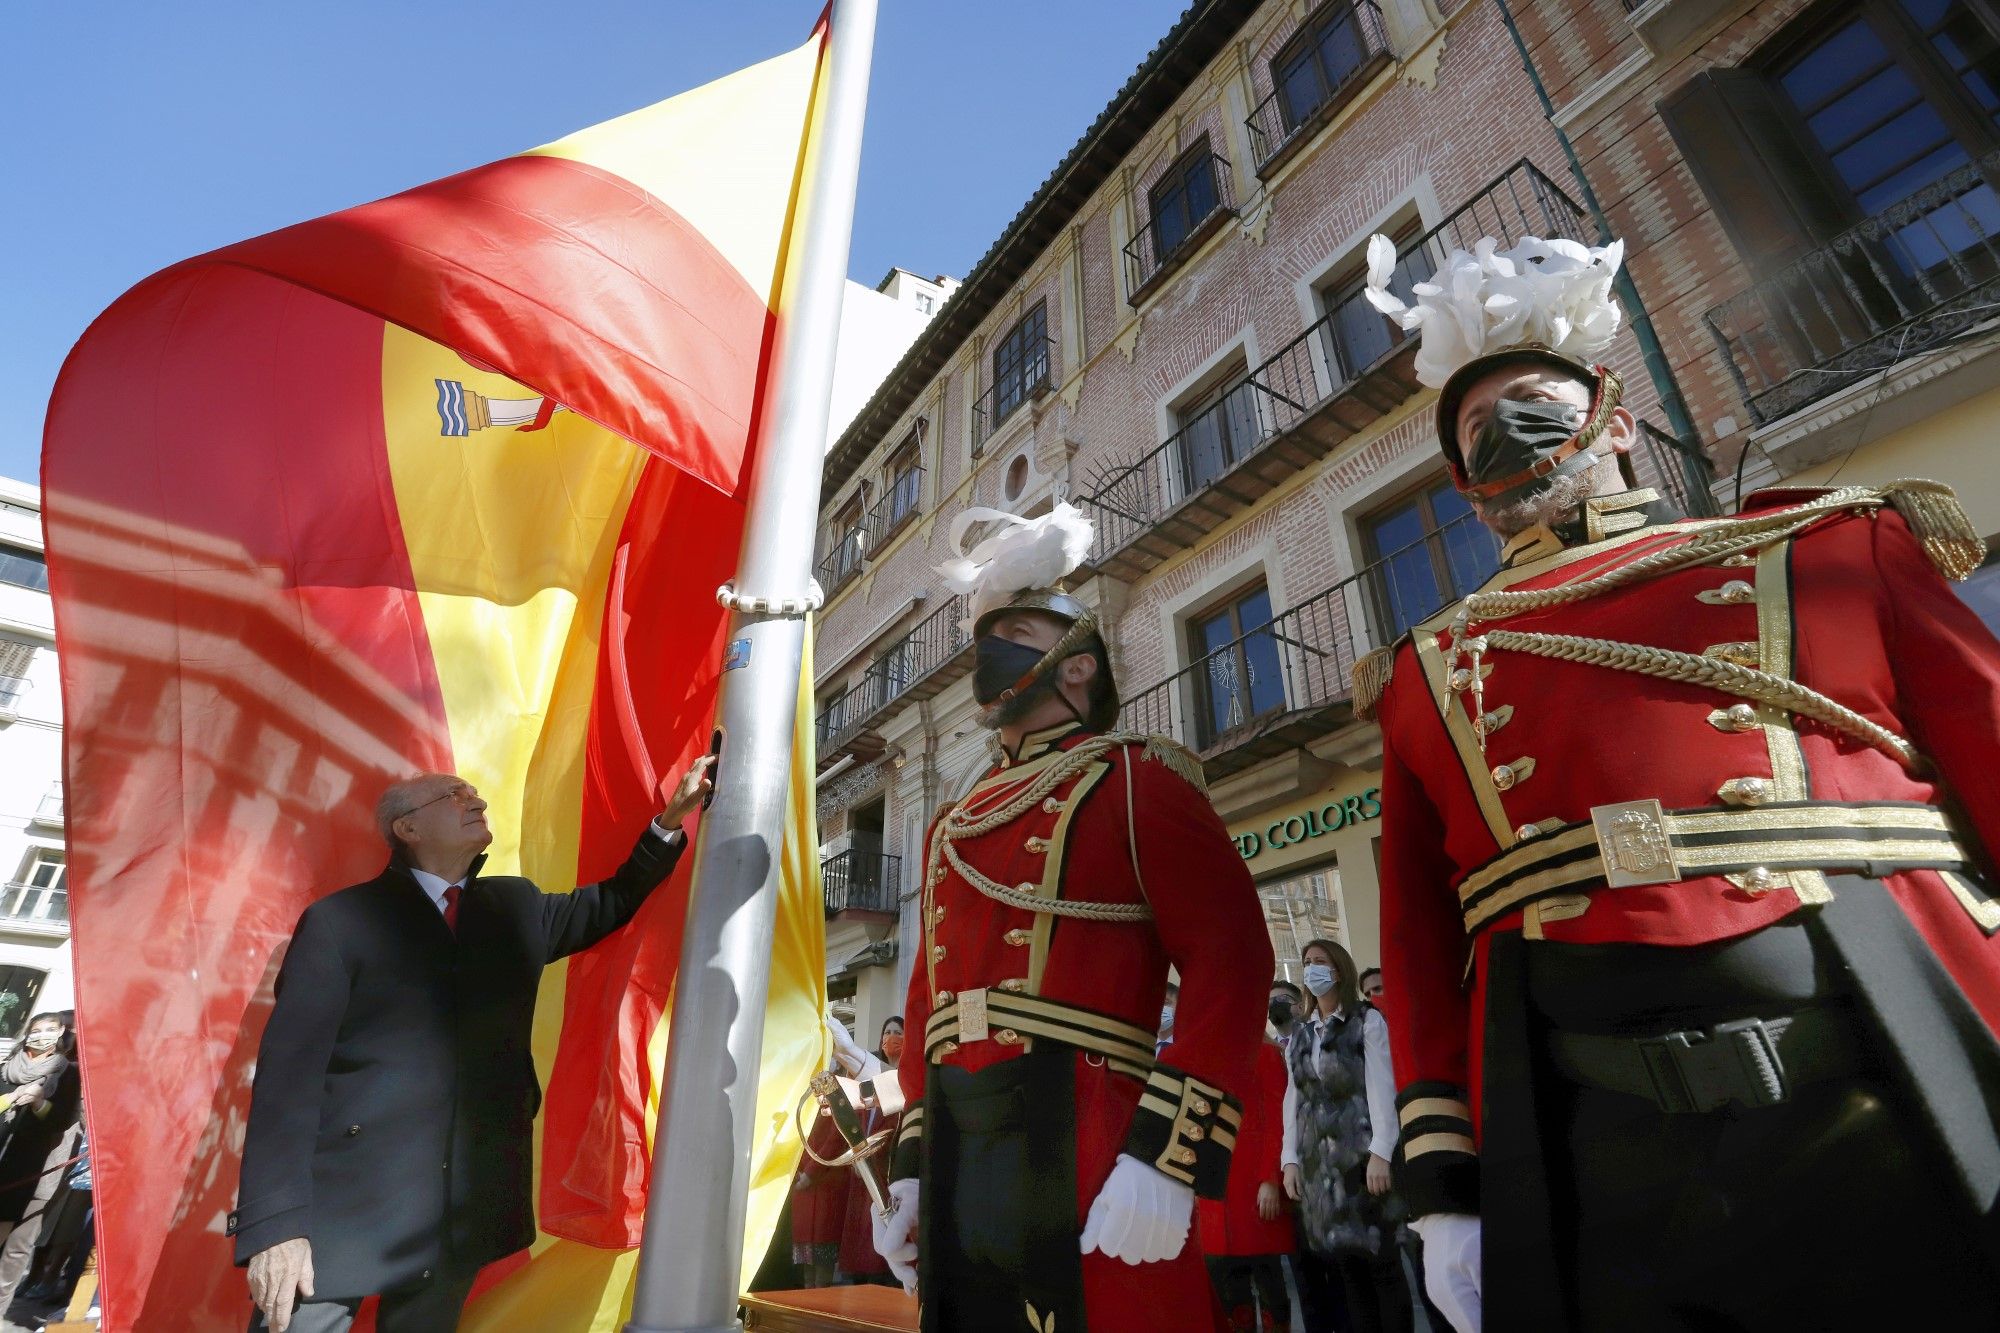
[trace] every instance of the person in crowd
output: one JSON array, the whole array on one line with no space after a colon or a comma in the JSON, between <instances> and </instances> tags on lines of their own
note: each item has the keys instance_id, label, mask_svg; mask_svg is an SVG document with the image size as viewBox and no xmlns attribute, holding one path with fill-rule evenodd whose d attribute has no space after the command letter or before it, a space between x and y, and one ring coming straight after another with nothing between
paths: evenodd
<instances>
[{"instance_id":1,"label":"person in crowd","mask_svg":"<svg viewBox=\"0 0 2000 1333\"><path fill-rule=\"evenodd\" d=\"M21 1289L20 1297L46 1305L65 1306L94 1247L93 1208L93 1182L86 1126L79 1119L70 1166L60 1173L61 1185L50 1202L47 1219L27 1285Z\"/></svg>"},{"instance_id":2,"label":"person in crowd","mask_svg":"<svg viewBox=\"0 0 2000 1333\"><path fill-rule=\"evenodd\" d=\"M1231 1333L1263 1333L1291 1329L1291 1307L1282 1260L1294 1246L1293 1225L1283 1187L1281 1160L1284 1135L1284 1109L1288 1085L1283 1048L1267 1036L1259 1042L1253 1081L1247 1090L1224 1199L1197 1201L1196 1234Z\"/></svg>"},{"instance_id":3,"label":"person in crowd","mask_svg":"<svg viewBox=\"0 0 2000 1333\"><path fill-rule=\"evenodd\" d=\"M486 801L459 776L426 774L392 784L374 811L389 863L374 879L318 899L301 914L286 953L255 1069L236 1208L225 1222L257 1308L251 1327L281 1333L346 1333L363 1298L380 1292L379 1333L452 1330L480 1267L528 1245L536 1234L531 1194L532 1128L541 1099L529 1041L542 966L596 943L628 922L678 862L687 841L680 827L710 790L705 757L662 791L664 808L638 837L626 862L606 881L567 893L545 893L526 878L479 874L491 837Z\"/></svg>"},{"instance_id":4,"label":"person in crowd","mask_svg":"<svg viewBox=\"0 0 2000 1333\"><path fill-rule=\"evenodd\" d=\"M808 1289L835 1285L847 1208L847 1197L853 1168L846 1166L829 1166L814 1157L836 1161L848 1148L830 1114L816 1115L807 1142L811 1151L802 1154L794 1179L790 1211L793 1259L800 1271L800 1285ZM840 1073L849 1071L838 1059L833 1066Z\"/></svg>"},{"instance_id":5,"label":"person in crowd","mask_svg":"<svg viewBox=\"0 0 2000 1333\"><path fill-rule=\"evenodd\" d=\"M860 1172L879 1169L877 1162L857 1163L849 1176L845 1213L837 1266L837 1281L846 1284L897 1285L886 1262L873 1247L874 1203ZM871 1054L883 1071L894 1071L904 1050L904 1024L900 1015L888 1017L881 1027L877 1049ZM859 1108L863 1130L871 1136L886 1130L892 1138L901 1117L884 1113L876 1103L864 1102Z\"/></svg>"},{"instance_id":6,"label":"person in crowd","mask_svg":"<svg viewBox=\"0 0 2000 1333\"><path fill-rule=\"evenodd\" d=\"M1369 1003L1379 1008L1384 991L1382 970L1375 966L1362 971L1359 983L1360 996Z\"/></svg>"},{"instance_id":7,"label":"person in crowd","mask_svg":"<svg viewBox=\"0 0 2000 1333\"><path fill-rule=\"evenodd\" d=\"M1390 1206L1390 1162L1397 1134L1387 1025L1375 1008L1359 998L1353 961L1341 944L1318 938L1303 950L1304 979L1313 1001L1287 1044L1289 1083L1285 1104L1284 1180L1287 1195L1298 1203L1300 1247L1295 1266L1308 1333L1332 1333L1337 1301L1344 1301L1352 1333L1410 1333L1413 1315L1395 1238L1397 1221Z\"/></svg>"},{"instance_id":8,"label":"person in crowd","mask_svg":"<svg viewBox=\"0 0 2000 1333\"><path fill-rule=\"evenodd\" d=\"M1298 985L1279 977L1272 982L1269 997L1267 1036L1281 1046L1286 1043L1298 1020L1303 1007L1303 995Z\"/></svg>"},{"instance_id":9,"label":"person in crowd","mask_svg":"<svg viewBox=\"0 0 2000 1333\"><path fill-rule=\"evenodd\" d=\"M6 1139L0 1149L0 1277L0 1312L7 1308L26 1277L48 1222L51 1201L57 1194L75 1148L81 1112L81 1084L70 1010L34 1015L18 1047L0 1067L0 1134Z\"/></svg>"}]
</instances>

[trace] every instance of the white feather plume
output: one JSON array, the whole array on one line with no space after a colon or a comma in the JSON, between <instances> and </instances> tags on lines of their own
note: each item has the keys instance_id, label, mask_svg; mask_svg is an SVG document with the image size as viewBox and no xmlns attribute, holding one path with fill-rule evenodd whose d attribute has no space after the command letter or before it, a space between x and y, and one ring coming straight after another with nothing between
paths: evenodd
<instances>
[{"instance_id":1,"label":"white feather plume","mask_svg":"<svg viewBox=\"0 0 2000 1333\"><path fill-rule=\"evenodd\" d=\"M970 621L1025 589L1053 587L1079 567L1090 552L1095 525L1075 506L1065 502L1056 504L1049 513L1030 520L986 507L971 507L961 512L953 522L949 537L956 556L937 567L947 587L970 598ZM973 523L998 521L1002 528L967 551L962 540Z\"/></svg>"},{"instance_id":2,"label":"white feather plume","mask_svg":"<svg viewBox=\"0 0 2000 1333\"><path fill-rule=\"evenodd\" d=\"M1395 268L1395 250L1388 238L1377 234L1369 241L1366 298L1375 309L1422 337L1414 368L1421 384L1440 388L1456 370L1477 357L1520 345L1537 344L1588 363L1610 346L1623 317L1611 287L1623 257L1623 241L1592 248L1568 239L1525 237L1504 251L1493 237L1481 239L1470 252L1455 248L1429 279L1412 287L1413 302L1407 303L1388 288Z\"/></svg>"}]
</instances>

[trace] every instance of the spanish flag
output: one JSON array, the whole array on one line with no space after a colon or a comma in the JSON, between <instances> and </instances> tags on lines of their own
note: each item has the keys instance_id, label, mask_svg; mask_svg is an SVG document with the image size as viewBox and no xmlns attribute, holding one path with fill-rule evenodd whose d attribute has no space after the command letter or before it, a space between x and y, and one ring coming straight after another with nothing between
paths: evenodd
<instances>
[{"instance_id":1,"label":"spanish flag","mask_svg":"<svg viewBox=\"0 0 2000 1333\"><path fill-rule=\"evenodd\" d=\"M97 319L70 354L49 407L43 459L44 502L65 701L71 893L107 1331L241 1330L250 1308L222 1226L233 1200L254 1056L290 927L310 900L377 873L385 857L370 811L384 785L421 769L461 773L492 802L490 869L561 889L613 870L657 806L658 783L706 749L727 621L713 594L733 571L760 402L827 59L825 20L804 46L689 93L524 154L185 261L142 282ZM468 1330L611 1331L629 1302L691 858L626 931L544 975L533 1050L547 1095L537 1132L539 1237L533 1251L486 1272L465 1321ZM823 942L807 747L798 753L771 987L746 1268L761 1259L796 1161L789 1109L822 1056Z\"/></svg>"}]
</instances>

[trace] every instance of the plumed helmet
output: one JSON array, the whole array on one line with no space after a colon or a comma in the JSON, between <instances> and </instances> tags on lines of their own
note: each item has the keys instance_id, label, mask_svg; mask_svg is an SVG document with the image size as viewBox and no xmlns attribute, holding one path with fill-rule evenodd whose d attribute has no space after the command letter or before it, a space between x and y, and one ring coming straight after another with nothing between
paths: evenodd
<instances>
[{"instance_id":1,"label":"plumed helmet","mask_svg":"<svg viewBox=\"0 0 2000 1333\"><path fill-rule=\"evenodd\" d=\"M1439 389L1436 422L1439 443L1461 488L1466 472L1457 441L1459 409L1468 386L1491 371L1511 364L1539 364L1577 376L1597 399L1608 378L1595 359L1609 347L1622 322L1622 311L1611 290L1623 256L1622 241L1598 248L1561 238L1524 237L1505 251L1492 236L1479 240L1471 251L1455 248L1428 281L1414 285L1410 304L1388 290L1397 263L1393 243L1379 234L1369 240L1366 297L1376 309L1422 338L1414 367L1420 384Z\"/></svg>"},{"instance_id":2,"label":"plumed helmet","mask_svg":"<svg viewBox=\"0 0 2000 1333\"><path fill-rule=\"evenodd\" d=\"M938 567L948 587L968 597L972 638L982 638L1000 617L1010 612L1036 612L1064 621L1070 628L1029 674L1039 677L1076 652L1091 652L1099 662L1086 723L1096 730L1108 730L1114 725L1121 705L1107 649L1094 612L1065 588L1062 582L1085 561L1094 537L1094 525L1076 507L1064 502L1034 520L990 508L970 507L956 516L949 535L956 557ZM973 523L995 521L1001 527L967 551L962 541Z\"/></svg>"}]
</instances>

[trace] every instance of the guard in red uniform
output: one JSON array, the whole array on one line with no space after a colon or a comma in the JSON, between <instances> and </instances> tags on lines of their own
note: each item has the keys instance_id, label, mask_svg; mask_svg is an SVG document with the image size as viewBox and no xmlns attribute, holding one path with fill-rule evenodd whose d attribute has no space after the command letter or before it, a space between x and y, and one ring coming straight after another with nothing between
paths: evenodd
<instances>
[{"instance_id":1,"label":"guard in red uniform","mask_svg":"<svg viewBox=\"0 0 2000 1333\"><path fill-rule=\"evenodd\" d=\"M890 1177L898 1208L877 1241L906 1279L916 1259L925 1330L1141 1333L1214 1327L1218 1317L1206 1270L1188 1235L1195 1196L1221 1198L1261 1031L1273 959L1256 894L1241 857L1203 791L1198 762L1170 740L1111 732L1119 702L1092 613L1054 584L1087 548L1088 525L1067 505L974 551L960 587L974 594L977 696L1002 745L995 764L931 826L926 842L921 943L905 1011L911 1038L899 1070L905 1106ZM1156 1057L1153 1038L1171 965L1182 987L1174 1037Z\"/></svg>"},{"instance_id":2,"label":"guard in red uniform","mask_svg":"<svg viewBox=\"0 0 2000 1333\"><path fill-rule=\"evenodd\" d=\"M1603 316L1617 253L1529 241L1512 252L1456 254L1411 310L1379 290L1376 305L1427 331L1419 371L1440 382L1439 436L1455 482L1504 544L1496 577L1357 669L1357 707L1373 708L1383 726L1383 940L1402 1126L1398 1185L1421 1218L1432 1294L1462 1328L1515 1329L1813 1329L1995 1324L1995 1201L2000 1198L2000 946L1990 850L2000 845L2000 647L1939 577L1969 575L1985 548L1947 488L1931 483L1759 494L1733 520L1681 521L1617 468L1634 430L1614 373L1590 362L1617 324ZM1465 337L1504 318L1495 349ZM1431 356L1434 321L1451 325Z\"/></svg>"}]
</instances>

